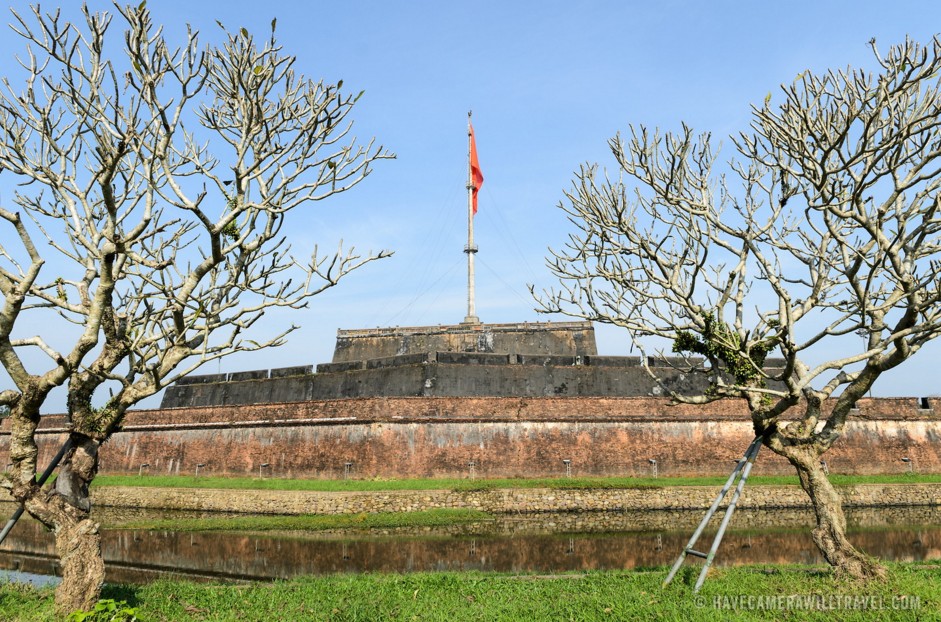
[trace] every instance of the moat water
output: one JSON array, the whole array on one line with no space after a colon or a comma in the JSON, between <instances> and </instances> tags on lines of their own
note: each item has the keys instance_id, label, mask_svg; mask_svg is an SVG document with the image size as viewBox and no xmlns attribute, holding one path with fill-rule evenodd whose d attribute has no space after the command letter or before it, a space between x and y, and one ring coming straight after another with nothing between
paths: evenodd
<instances>
[{"instance_id":1,"label":"moat water","mask_svg":"<svg viewBox=\"0 0 941 622\"><path fill-rule=\"evenodd\" d=\"M109 582L144 582L168 575L207 580L262 581L304 575L336 573L476 570L529 573L550 573L596 569L641 569L671 564L682 550L703 514L703 511L570 513L507 516L493 520L443 528L309 532L189 532L103 529L102 546ZM737 511L715 559L716 565L767 563L824 563L809 535L814 519L809 511ZM941 558L941 507L906 507L847 509L850 540L863 551L886 560L932 560ZM33 520L22 520L0 548L0 574L11 580L51 581L58 572L51 535ZM99 512L99 520L110 524L129 516L111 511ZM166 518L174 515L165 512L135 512L133 518ZM707 532L696 548L707 551L714 532ZM1 504L0 510L12 510L13 504Z\"/></svg>"}]
</instances>

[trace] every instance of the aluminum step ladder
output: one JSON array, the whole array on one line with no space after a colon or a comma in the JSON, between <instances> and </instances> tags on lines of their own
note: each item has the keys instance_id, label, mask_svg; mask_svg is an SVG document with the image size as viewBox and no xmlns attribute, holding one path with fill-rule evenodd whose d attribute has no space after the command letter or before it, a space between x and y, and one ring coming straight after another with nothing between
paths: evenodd
<instances>
[{"instance_id":1,"label":"aluminum step ladder","mask_svg":"<svg viewBox=\"0 0 941 622\"><path fill-rule=\"evenodd\" d=\"M668 586L688 555L706 559L693 590L695 594L701 589L709 569L714 559L728 524L733 514L740 496L762 444L760 437L756 437L749 446L735 468L684 549L676 561L663 583L663 587ZM707 525L713 517L737 478L738 482L708 553L703 553L693 548Z\"/></svg>"}]
</instances>

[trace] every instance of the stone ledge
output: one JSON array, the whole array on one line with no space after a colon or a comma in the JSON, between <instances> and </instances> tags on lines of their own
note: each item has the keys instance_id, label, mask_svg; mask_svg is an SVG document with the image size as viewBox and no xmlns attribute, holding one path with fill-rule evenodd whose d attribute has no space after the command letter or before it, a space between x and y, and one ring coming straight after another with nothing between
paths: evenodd
<instances>
[{"instance_id":1,"label":"stone ledge","mask_svg":"<svg viewBox=\"0 0 941 622\"><path fill-rule=\"evenodd\" d=\"M675 421L708 422L732 421L750 424L750 416L742 402L725 400L706 406L671 404L668 399L656 397L470 397L421 397L399 396L281 402L184 408L130 410L121 429L130 431L139 426L162 424L199 426L207 422L213 425L261 420L314 419L338 417L354 417L362 422L385 421L401 423L412 420L424 420L429 411L442 419L505 422L531 421L630 422L670 422ZM876 398L860 400L861 409L849 419L850 423L894 421L937 422L933 409L918 408L918 398ZM67 426L66 415L44 415L39 422L39 434L48 430L58 433ZM0 437L10 436L11 419L0 419ZM785 418L796 416L798 408L785 414ZM931 398L933 403L941 398Z\"/></svg>"},{"instance_id":2,"label":"stone ledge","mask_svg":"<svg viewBox=\"0 0 941 622\"><path fill-rule=\"evenodd\" d=\"M404 491L344 492L280 491L128 487L102 487L92 489L92 504L113 507L231 512L255 514L335 514L418 511L436 508L472 508L495 514L531 512L682 510L707 510L720 490L719 485L659 488L578 490L552 489L504 489L473 491L436 490ZM941 506L941 484L911 484L895 485L869 484L838 488L847 507L918 506ZM798 486L752 486L745 489L738 503L740 509L810 508L809 499Z\"/></svg>"}]
</instances>

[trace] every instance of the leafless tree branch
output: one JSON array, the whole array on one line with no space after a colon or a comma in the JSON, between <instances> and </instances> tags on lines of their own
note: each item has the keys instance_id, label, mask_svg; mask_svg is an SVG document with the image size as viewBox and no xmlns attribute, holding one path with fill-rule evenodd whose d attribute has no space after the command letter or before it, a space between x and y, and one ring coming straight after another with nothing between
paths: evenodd
<instances>
[{"instance_id":1,"label":"leafless tree branch","mask_svg":"<svg viewBox=\"0 0 941 622\"><path fill-rule=\"evenodd\" d=\"M291 253L284 223L293 210L348 190L364 179L377 161L395 157L371 140L362 145L353 136L350 115L361 94L349 94L341 85L313 81L295 71L295 58L284 54L273 32L259 40L245 29L227 33L221 46L203 46L196 31L188 28L182 45L173 49L142 3L96 14L83 7L81 23L67 23L58 12L14 15L13 31L27 43L17 76L0 80L0 171L20 184L11 207L0 204L0 224L9 230L0 247L0 362L16 387L0 393L0 403L11 406L13 493L41 521L62 530L88 514L87 486L96 472L97 446L117 430L127 409L204 363L233 353L278 346L295 327L252 341L253 328L271 308L299 308L353 271L390 253L356 253L352 248L298 262ZM34 436L40 409L51 390L67 383L69 423L75 448L65 459L53 498L40 494L35 484L37 450ZM64 348L39 326L49 317L63 319L80 328L77 337ZM38 347L53 360L45 370L35 370L19 354L25 347ZM106 383L113 394L106 399L98 395ZM113 39L114 28L124 30L123 38ZM16 330L43 333L16 337ZM74 610L88 603L69 602Z\"/></svg>"},{"instance_id":2,"label":"leafless tree branch","mask_svg":"<svg viewBox=\"0 0 941 622\"><path fill-rule=\"evenodd\" d=\"M714 384L705 395L671 395L677 402L706 403L725 396L746 400L756 429L767 445L794 463L812 498L823 496L817 459L840 437L856 403L885 371L896 367L941 333L941 217L941 94L941 42L936 39L926 46L908 40L877 56L876 73L851 68L817 75L805 71L781 90L782 101L753 107L751 129L732 139L736 154L722 175L708 134L697 135L685 125L675 134L635 127L608 143L618 167L616 180L593 164L581 167L561 206L575 229L562 249L550 249L548 264L561 285L536 297L541 309L625 327L641 351L649 343L703 356ZM826 553L829 559L847 560L847 571L864 575L873 570L860 557ZM804 412L797 421L781 420L782 414L802 403ZM767 355L781 356L781 369L765 369ZM820 519L826 508L818 512L818 526L842 519Z\"/></svg>"}]
</instances>

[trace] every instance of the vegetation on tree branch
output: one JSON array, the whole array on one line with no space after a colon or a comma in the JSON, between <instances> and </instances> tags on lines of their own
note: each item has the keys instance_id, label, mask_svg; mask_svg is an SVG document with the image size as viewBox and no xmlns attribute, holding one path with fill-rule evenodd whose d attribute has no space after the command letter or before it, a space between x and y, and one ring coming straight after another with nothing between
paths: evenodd
<instances>
[{"instance_id":1,"label":"vegetation on tree branch","mask_svg":"<svg viewBox=\"0 0 941 622\"><path fill-rule=\"evenodd\" d=\"M690 331L682 330L678 331L673 343L673 352L678 353L690 352L701 355L715 365L719 362L723 364L722 369L731 374L738 385L750 387L765 387L766 383L763 369L767 356L777 345L775 337L751 343L744 348L740 336L724 323L716 319L715 313L702 313L703 328L698 336Z\"/></svg>"}]
</instances>

